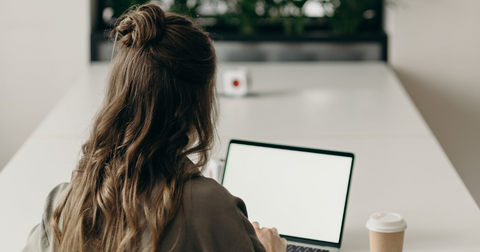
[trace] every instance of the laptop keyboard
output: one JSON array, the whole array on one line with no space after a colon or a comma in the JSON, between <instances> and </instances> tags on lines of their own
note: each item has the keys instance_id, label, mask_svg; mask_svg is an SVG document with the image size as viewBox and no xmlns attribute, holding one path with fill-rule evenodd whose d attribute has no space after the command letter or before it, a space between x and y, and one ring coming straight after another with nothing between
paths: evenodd
<instances>
[{"instance_id":1,"label":"laptop keyboard","mask_svg":"<svg viewBox=\"0 0 480 252\"><path fill-rule=\"evenodd\" d=\"M287 252L328 252L331 250L326 250L322 249L312 248L300 246L289 244L287 244Z\"/></svg>"}]
</instances>

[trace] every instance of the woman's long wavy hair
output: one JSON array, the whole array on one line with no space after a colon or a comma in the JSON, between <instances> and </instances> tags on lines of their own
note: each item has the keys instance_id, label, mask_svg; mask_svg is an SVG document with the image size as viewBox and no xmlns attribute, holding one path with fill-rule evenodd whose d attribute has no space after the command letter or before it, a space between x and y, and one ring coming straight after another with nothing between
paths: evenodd
<instances>
[{"instance_id":1,"label":"woman's long wavy hair","mask_svg":"<svg viewBox=\"0 0 480 252\"><path fill-rule=\"evenodd\" d=\"M151 243L145 250L156 251L168 224L177 213L181 212L184 184L193 177L200 175L199 169L207 163L215 134L216 111L215 88L216 56L209 35L188 18L177 14L165 13L156 4L147 4L131 9L120 18L114 30L115 40L122 44L112 63L105 100L95 119L90 136L82 148L83 154L63 200L55 210L51 221L54 251L84 251L88 248L95 251L138 251L141 246L141 233L145 226L151 231ZM193 163L188 160L189 155L196 155L199 161Z\"/></svg>"}]
</instances>

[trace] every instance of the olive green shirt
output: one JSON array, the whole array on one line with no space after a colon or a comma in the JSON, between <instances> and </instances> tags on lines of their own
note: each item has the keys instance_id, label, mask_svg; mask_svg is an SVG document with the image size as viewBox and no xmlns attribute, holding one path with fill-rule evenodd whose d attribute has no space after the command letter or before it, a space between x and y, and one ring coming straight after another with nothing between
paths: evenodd
<instances>
[{"instance_id":1,"label":"olive green shirt","mask_svg":"<svg viewBox=\"0 0 480 252\"><path fill-rule=\"evenodd\" d=\"M167 228L157 251L209 251L229 251L233 252L256 251L267 251L258 239L251 223L247 218L247 212L244 202L240 199L231 195L225 188L212 179L199 177L191 180L185 185L183 201L184 216L182 219L181 214L177 214ZM34 227L29 236L23 252L40 251L52 251L52 234L49 223L51 215L64 196L69 183L63 183L54 188L47 197L41 223ZM149 230L145 230L142 234L142 245L146 246L151 242ZM171 250L176 241L178 236L178 241L175 247Z\"/></svg>"}]
</instances>

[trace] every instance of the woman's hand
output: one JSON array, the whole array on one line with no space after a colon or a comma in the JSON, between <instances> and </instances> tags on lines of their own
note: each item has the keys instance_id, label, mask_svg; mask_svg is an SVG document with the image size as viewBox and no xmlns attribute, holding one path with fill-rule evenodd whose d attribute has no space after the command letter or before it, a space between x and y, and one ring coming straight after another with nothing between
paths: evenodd
<instances>
[{"instance_id":1,"label":"woman's hand","mask_svg":"<svg viewBox=\"0 0 480 252\"><path fill-rule=\"evenodd\" d=\"M286 250L286 239L284 238L280 238L280 237L276 228L260 228L258 222L253 222L252 224L258 237L260 241L264 246L267 250L267 252L285 252Z\"/></svg>"}]
</instances>

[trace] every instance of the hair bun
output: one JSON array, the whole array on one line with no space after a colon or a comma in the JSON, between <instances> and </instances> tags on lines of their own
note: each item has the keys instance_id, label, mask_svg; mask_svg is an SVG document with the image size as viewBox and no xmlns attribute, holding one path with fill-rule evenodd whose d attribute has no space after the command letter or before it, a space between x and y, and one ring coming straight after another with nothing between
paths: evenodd
<instances>
[{"instance_id":1,"label":"hair bun","mask_svg":"<svg viewBox=\"0 0 480 252\"><path fill-rule=\"evenodd\" d=\"M115 29L122 37L121 41L127 46L137 47L141 47L145 45L159 40L163 36L164 30L165 13L157 4L150 3L131 10L121 16L119 23Z\"/></svg>"}]
</instances>

